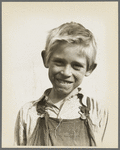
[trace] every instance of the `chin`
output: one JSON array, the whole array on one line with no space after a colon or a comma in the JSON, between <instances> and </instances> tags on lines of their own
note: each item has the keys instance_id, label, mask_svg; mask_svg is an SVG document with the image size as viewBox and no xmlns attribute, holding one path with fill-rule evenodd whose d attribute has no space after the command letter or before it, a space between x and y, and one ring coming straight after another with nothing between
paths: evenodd
<instances>
[{"instance_id":1,"label":"chin","mask_svg":"<svg viewBox=\"0 0 120 150\"><path fill-rule=\"evenodd\" d=\"M57 89L55 89L57 93L58 91L58 94L62 95L60 96L65 96L69 95L72 91L73 90L68 90L61 88L56 88Z\"/></svg>"}]
</instances>

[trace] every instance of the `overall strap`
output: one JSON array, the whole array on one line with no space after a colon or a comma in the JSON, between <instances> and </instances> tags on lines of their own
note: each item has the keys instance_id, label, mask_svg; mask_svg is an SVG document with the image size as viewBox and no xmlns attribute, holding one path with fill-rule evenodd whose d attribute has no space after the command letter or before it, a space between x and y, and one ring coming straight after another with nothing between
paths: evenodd
<instances>
[{"instance_id":1,"label":"overall strap","mask_svg":"<svg viewBox=\"0 0 120 150\"><path fill-rule=\"evenodd\" d=\"M81 117L81 119L84 119L85 124L88 132L88 134L90 141L90 146L96 146L96 144L94 134L92 128L93 128L92 125L92 120L91 120L89 115L91 107L90 98L88 97L87 96L86 103L87 106L84 105L82 101L83 97L83 94L78 93L78 95L79 101L82 106L80 108L81 116L83 115L85 117Z\"/></svg>"}]
</instances>

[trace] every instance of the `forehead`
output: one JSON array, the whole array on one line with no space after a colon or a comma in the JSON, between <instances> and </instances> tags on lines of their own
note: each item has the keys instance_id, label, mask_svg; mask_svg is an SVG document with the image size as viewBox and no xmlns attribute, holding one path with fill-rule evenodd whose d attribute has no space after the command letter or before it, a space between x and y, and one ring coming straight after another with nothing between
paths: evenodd
<instances>
[{"instance_id":1,"label":"forehead","mask_svg":"<svg viewBox=\"0 0 120 150\"><path fill-rule=\"evenodd\" d=\"M71 43L65 42L67 43L63 42L65 43L61 43L55 46L53 50L53 53L51 54L59 56L60 55L67 55L67 56L72 54L72 56L76 56L81 57L85 56L85 54L82 49L83 49L83 46L81 45Z\"/></svg>"},{"instance_id":2,"label":"forehead","mask_svg":"<svg viewBox=\"0 0 120 150\"><path fill-rule=\"evenodd\" d=\"M77 62L82 62L86 63L86 58L82 52L81 51L81 46L76 44L66 43L59 45L56 46L53 53L51 57L53 59L58 59L56 58L64 60L68 62L76 61Z\"/></svg>"}]
</instances>

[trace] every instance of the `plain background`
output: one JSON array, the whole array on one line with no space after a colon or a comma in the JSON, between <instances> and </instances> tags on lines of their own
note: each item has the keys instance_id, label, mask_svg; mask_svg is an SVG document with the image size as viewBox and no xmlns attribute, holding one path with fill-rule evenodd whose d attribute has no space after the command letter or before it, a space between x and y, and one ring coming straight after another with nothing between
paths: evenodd
<instances>
[{"instance_id":1,"label":"plain background","mask_svg":"<svg viewBox=\"0 0 120 150\"><path fill-rule=\"evenodd\" d=\"M104 144L104 147L111 148L118 148L118 2L2 2L2 147L12 147L13 145L14 127L17 114L20 108L27 102L38 99L43 93L45 89L51 87L51 84L48 78L48 70L44 68L41 56L41 52L45 47L46 37L50 29L57 27L63 23L68 22L74 21L80 23L93 32L97 42L98 46L97 61L98 65L95 71L89 77L85 77L83 82L81 86L86 90L86 92L98 99L102 104L109 108L110 112L108 126L106 133Z\"/></svg>"}]
</instances>

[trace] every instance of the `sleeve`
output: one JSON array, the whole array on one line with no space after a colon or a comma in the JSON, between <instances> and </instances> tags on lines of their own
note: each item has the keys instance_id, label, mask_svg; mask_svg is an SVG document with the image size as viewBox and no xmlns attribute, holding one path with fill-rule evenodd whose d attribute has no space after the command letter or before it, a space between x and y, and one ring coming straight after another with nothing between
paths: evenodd
<instances>
[{"instance_id":1,"label":"sleeve","mask_svg":"<svg viewBox=\"0 0 120 150\"><path fill-rule=\"evenodd\" d=\"M91 106L90 117L92 121L94 128L94 133L97 146L101 145L99 146L101 146L104 139L104 137L106 130L108 122L108 118L109 114L108 108L105 108L104 105L100 104L100 101L99 103L96 101L92 99L91 100Z\"/></svg>"},{"instance_id":2,"label":"sleeve","mask_svg":"<svg viewBox=\"0 0 120 150\"><path fill-rule=\"evenodd\" d=\"M26 145L26 126L24 116L23 108L22 107L18 113L15 125L14 134L14 145L17 146L22 146Z\"/></svg>"}]
</instances>

